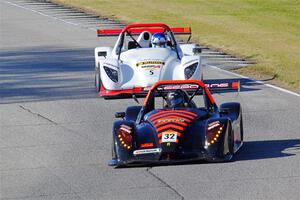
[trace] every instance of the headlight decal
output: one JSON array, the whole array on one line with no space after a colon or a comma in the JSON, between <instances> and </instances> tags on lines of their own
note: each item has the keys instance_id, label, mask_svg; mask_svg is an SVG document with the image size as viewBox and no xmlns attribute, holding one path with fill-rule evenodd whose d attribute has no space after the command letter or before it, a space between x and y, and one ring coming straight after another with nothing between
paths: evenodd
<instances>
[{"instance_id":1,"label":"headlight decal","mask_svg":"<svg viewBox=\"0 0 300 200\"><path fill-rule=\"evenodd\" d=\"M223 125L218 121L214 121L216 122L213 122L209 124L208 125L206 139L206 146L209 146L215 143L223 132L224 126L225 125Z\"/></svg>"},{"instance_id":2,"label":"headlight decal","mask_svg":"<svg viewBox=\"0 0 300 200\"><path fill-rule=\"evenodd\" d=\"M185 78L187 79L191 78L194 73L195 72L198 65L198 62L195 63L189 66L184 69Z\"/></svg>"},{"instance_id":3,"label":"headlight decal","mask_svg":"<svg viewBox=\"0 0 300 200\"><path fill-rule=\"evenodd\" d=\"M108 77L114 82L118 82L118 71L109 67L105 66L104 65L104 69Z\"/></svg>"},{"instance_id":4,"label":"headlight decal","mask_svg":"<svg viewBox=\"0 0 300 200\"><path fill-rule=\"evenodd\" d=\"M119 129L116 131L117 137L119 141L121 146L125 149L129 150L132 149L132 139L133 141L132 134L132 128L126 125L121 125Z\"/></svg>"}]
</instances>

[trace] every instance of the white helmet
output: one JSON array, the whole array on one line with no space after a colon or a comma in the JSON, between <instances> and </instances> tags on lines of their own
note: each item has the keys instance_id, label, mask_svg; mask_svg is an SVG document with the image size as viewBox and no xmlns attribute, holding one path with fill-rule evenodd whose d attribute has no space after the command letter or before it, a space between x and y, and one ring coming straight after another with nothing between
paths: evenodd
<instances>
[{"instance_id":1,"label":"white helmet","mask_svg":"<svg viewBox=\"0 0 300 200\"><path fill-rule=\"evenodd\" d=\"M167 40L164 34L165 33L156 33L152 35L151 40L152 47L156 48L159 47L166 47Z\"/></svg>"}]
</instances>

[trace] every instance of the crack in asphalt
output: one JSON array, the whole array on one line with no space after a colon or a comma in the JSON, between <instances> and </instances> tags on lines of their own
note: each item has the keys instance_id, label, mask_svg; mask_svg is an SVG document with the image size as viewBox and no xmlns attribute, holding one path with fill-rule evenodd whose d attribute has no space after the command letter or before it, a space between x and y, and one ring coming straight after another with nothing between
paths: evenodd
<instances>
[{"instance_id":1,"label":"crack in asphalt","mask_svg":"<svg viewBox=\"0 0 300 200\"><path fill-rule=\"evenodd\" d=\"M95 140L94 139L89 137L88 135L84 135L79 132L72 129L64 126L64 123L59 123L52 120L38 113L32 111L32 110L21 105L18 106L21 108L21 109L26 111L30 113L31 114L35 115L46 120L51 123L57 126L58 126L63 129L73 133L83 138L85 138L95 144L96 144Z\"/></svg>"},{"instance_id":2,"label":"crack in asphalt","mask_svg":"<svg viewBox=\"0 0 300 200\"><path fill-rule=\"evenodd\" d=\"M32 111L28 108L23 107L25 106L19 105L20 108L32 114L42 118L52 123L53 124L57 125L59 124L54 121L38 113L36 113Z\"/></svg>"},{"instance_id":3,"label":"crack in asphalt","mask_svg":"<svg viewBox=\"0 0 300 200\"><path fill-rule=\"evenodd\" d=\"M149 174L162 183L168 188L174 192L175 192L176 195L180 197L181 200L184 200L184 196L182 195L174 188L165 181L152 172L151 169L153 167L148 167L146 170Z\"/></svg>"}]
</instances>

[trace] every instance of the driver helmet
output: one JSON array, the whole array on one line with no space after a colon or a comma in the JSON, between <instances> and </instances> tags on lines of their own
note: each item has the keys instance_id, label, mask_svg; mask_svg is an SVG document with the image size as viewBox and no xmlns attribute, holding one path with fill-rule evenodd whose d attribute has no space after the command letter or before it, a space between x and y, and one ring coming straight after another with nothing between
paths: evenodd
<instances>
[{"instance_id":1,"label":"driver helmet","mask_svg":"<svg viewBox=\"0 0 300 200\"><path fill-rule=\"evenodd\" d=\"M151 40L152 47L156 48L161 47L166 47L167 40L165 34L163 33L156 33L152 35Z\"/></svg>"},{"instance_id":2,"label":"driver helmet","mask_svg":"<svg viewBox=\"0 0 300 200\"><path fill-rule=\"evenodd\" d=\"M166 98L167 106L172 108L177 107L184 107L185 104L183 103L185 102L184 93L182 90L178 89L176 91L172 91L168 93Z\"/></svg>"}]
</instances>

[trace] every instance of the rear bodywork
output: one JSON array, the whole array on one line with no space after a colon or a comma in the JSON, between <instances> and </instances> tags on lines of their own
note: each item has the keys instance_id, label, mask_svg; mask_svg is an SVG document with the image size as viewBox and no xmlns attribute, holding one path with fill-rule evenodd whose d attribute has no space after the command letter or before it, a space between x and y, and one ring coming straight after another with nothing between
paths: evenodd
<instances>
[{"instance_id":1,"label":"rear bodywork","mask_svg":"<svg viewBox=\"0 0 300 200\"><path fill-rule=\"evenodd\" d=\"M189 27L181 28L171 28L164 24L132 24L120 29L98 30L98 36L102 37L119 36L114 47L99 47L95 48L95 84L100 96L108 98L111 97L115 98L132 94L137 92L136 88L145 88L150 87L156 82L160 80L182 80L189 79L202 80L202 75L201 58L198 51L194 51L200 48L195 44L185 43L180 45L176 40L174 35L191 35L191 30ZM151 35L157 32L164 32L168 39L167 48L151 48Z\"/></svg>"},{"instance_id":2,"label":"rear bodywork","mask_svg":"<svg viewBox=\"0 0 300 200\"><path fill-rule=\"evenodd\" d=\"M240 104L235 102L222 104L219 108L215 103L213 98L206 86L201 81L194 81L184 80L182 81L162 81L155 84L148 93L143 106L131 106L122 114L123 120L116 121L113 126L113 143L112 147L113 155L112 164L118 166L138 164L168 163L198 160L204 160L213 162L226 161L231 160L234 154L239 150L243 143L242 110ZM157 94L155 91L166 92L178 86L188 88L192 90L199 86L198 92L202 93L205 107L198 107L193 104L188 105L183 108L166 108L154 109L154 99Z\"/></svg>"}]
</instances>

